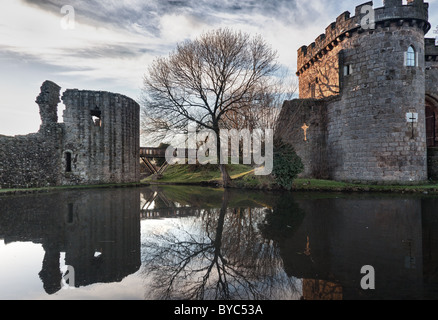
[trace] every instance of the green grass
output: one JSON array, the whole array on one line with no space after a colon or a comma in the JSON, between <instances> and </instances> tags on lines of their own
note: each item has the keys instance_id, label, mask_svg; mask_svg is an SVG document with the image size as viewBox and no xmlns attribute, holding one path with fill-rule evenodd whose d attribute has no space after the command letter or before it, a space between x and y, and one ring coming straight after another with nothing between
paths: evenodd
<instances>
[{"instance_id":1,"label":"green grass","mask_svg":"<svg viewBox=\"0 0 438 320\"><path fill-rule=\"evenodd\" d=\"M272 176L257 176L252 173L254 172L251 172L251 173L238 178L237 179L232 182L234 182L234 186L238 188L242 188L262 190L275 190L279 189L279 188Z\"/></svg>"},{"instance_id":2,"label":"green grass","mask_svg":"<svg viewBox=\"0 0 438 320\"><path fill-rule=\"evenodd\" d=\"M423 193L438 194L438 183L427 183L419 185L392 185L360 184L350 183L327 180L305 179L296 179L291 190L296 191L347 192L380 192L385 193L389 192L400 193ZM155 181L159 184L186 184L190 185L209 184L213 185L220 182L221 177L218 167L210 165L197 167L186 165L176 165L168 168L162 179ZM227 165L228 171L233 181L233 186L236 188L260 190L280 190L272 176L255 176L253 170L250 166L240 165ZM154 181L151 177L142 181L145 182L150 182Z\"/></svg>"},{"instance_id":3,"label":"green grass","mask_svg":"<svg viewBox=\"0 0 438 320\"><path fill-rule=\"evenodd\" d=\"M197 167L186 165L175 165L169 167L164 174L163 178L159 180L155 180L151 178L144 179L141 183L117 184L92 185L80 186L64 186L52 187L13 189L0 189L0 195L36 193L41 193L64 190L107 188L118 188L143 186L154 183L170 185L175 184L194 185L211 185L215 186L220 184L221 178L220 169L216 166L210 165ZM420 185L382 185L360 184L333 181L329 180L303 179L295 179L292 190L297 191L338 192L361 192L402 193L419 193L438 194L438 182L425 183ZM278 190L280 189L276 184L274 179L270 176L255 176L253 167L245 165L228 165L227 169L233 181L234 188L261 190ZM192 188L191 186L179 197L181 201L187 196L187 192L196 197L203 198L210 197L215 198L224 190L220 189L212 189L208 193L206 188ZM173 193L181 192L180 189L174 188ZM216 204L216 200L211 202Z\"/></svg>"},{"instance_id":4,"label":"green grass","mask_svg":"<svg viewBox=\"0 0 438 320\"><path fill-rule=\"evenodd\" d=\"M221 183L221 176L219 168L214 165L200 166L198 167L186 165L175 165L168 168L161 179L155 180L152 176L141 181L147 183L170 184L177 184L198 185L202 184L211 185L216 185ZM230 176L233 181L233 187L238 188L246 189L267 190L278 189L275 182L271 176L255 176L253 167L246 165L227 165L227 169Z\"/></svg>"},{"instance_id":5,"label":"green grass","mask_svg":"<svg viewBox=\"0 0 438 320\"><path fill-rule=\"evenodd\" d=\"M326 180L304 179L296 179L293 186L293 190L298 191L323 191L360 192L413 192L411 193L420 192L438 193L438 183L427 183L419 185L385 185L363 184L358 184Z\"/></svg>"},{"instance_id":6,"label":"green grass","mask_svg":"<svg viewBox=\"0 0 438 320\"><path fill-rule=\"evenodd\" d=\"M218 166L210 165L197 167L188 165L173 165L166 170L162 178L157 181L161 183L173 183L177 184L182 183L187 184L191 184L212 183L221 181L221 174ZM252 167L245 165L227 165L228 172L232 179L237 179L250 173L253 171ZM141 182L150 182L155 181L152 177L148 177Z\"/></svg>"},{"instance_id":7,"label":"green grass","mask_svg":"<svg viewBox=\"0 0 438 320\"><path fill-rule=\"evenodd\" d=\"M147 184L133 183L127 183L125 184L111 184L89 185L62 186L45 187L37 188L28 188L6 189L0 189L0 195L16 194L39 193L43 193L56 191L73 190L87 189L120 188L132 187L143 186Z\"/></svg>"}]
</instances>

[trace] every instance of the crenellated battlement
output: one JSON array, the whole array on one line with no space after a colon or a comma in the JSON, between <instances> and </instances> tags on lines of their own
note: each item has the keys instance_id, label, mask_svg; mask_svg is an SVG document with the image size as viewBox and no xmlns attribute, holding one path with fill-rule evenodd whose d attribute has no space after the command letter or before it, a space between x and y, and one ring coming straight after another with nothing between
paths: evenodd
<instances>
[{"instance_id":1,"label":"crenellated battlement","mask_svg":"<svg viewBox=\"0 0 438 320\"><path fill-rule=\"evenodd\" d=\"M302 46L298 51L297 75L301 74L318 60L341 43L352 36L356 32L361 33L365 31L362 27L361 22L368 13L363 6L373 6L373 2L371 1L357 6L355 9L355 14L352 18L350 12L346 11L337 17L336 21L332 23L326 28L325 33L318 36L313 43L308 46ZM406 23L413 27L417 27L423 29L426 34L431 27L428 21L428 12L429 4L424 2L424 0L408 0L405 6L402 0L385 0L383 7L374 9L375 19L375 28L388 27L393 23L402 26Z\"/></svg>"}]
</instances>

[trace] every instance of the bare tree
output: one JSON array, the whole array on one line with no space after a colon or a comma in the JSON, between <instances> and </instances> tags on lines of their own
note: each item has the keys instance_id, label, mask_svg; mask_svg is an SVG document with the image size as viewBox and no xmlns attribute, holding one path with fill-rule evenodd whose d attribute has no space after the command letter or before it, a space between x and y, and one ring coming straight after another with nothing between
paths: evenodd
<instances>
[{"instance_id":1,"label":"bare tree","mask_svg":"<svg viewBox=\"0 0 438 320\"><path fill-rule=\"evenodd\" d=\"M217 154L220 155L220 129L228 127L226 119L235 114L242 114L243 109L251 108L260 96L260 90L268 80L278 69L276 61L277 55L265 41L259 36L252 37L248 34L235 31L226 28L212 31L204 34L197 39L178 44L176 50L167 57L155 59L144 78L143 99L145 109L149 116L155 119L156 130L172 130L183 133L187 130L188 122L195 122L199 129L208 129L214 131L217 136ZM223 186L227 187L232 183L225 166L220 164Z\"/></svg>"},{"instance_id":2,"label":"bare tree","mask_svg":"<svg viewBox=\"0 0 438 320\"><path fill-rule=\"evenodd\" d=\"M251 130L256 129L274 129L281 111L284 101L294 98L298 90L298 85L297 78L293 76L290 71L286 70L283 72L277 72L275 76L260 84L256 91L257 96L255 96L250 106L246 106L242 105L237 112L231 112L226 114L225 122L227 123L227 127L237 129L244 127Z\"/></svg>"},{"instance_id":3,"label":"bare tree","mask_svg":"<svg viewBox=\"0 0 438 320\"><path fill-rule=\"evenodd\" d=\"M189 223L181 224L176 232L158 233L150 236L144 247L147 251L143 272L153 280L150 284L153 289L154 299L213 300L249 300L253 299L260 300L272 299L281 292L286 295L292 295L298 292L293 278L288 277L284 270L280 251L274 243L265 239L259 230L265 219L265 208L230 208L229 204L232 194L229 190L225 190L223 195L221 208L212 208L204 210L193 222L192 227Z\"/></svg>"}]
</instances>

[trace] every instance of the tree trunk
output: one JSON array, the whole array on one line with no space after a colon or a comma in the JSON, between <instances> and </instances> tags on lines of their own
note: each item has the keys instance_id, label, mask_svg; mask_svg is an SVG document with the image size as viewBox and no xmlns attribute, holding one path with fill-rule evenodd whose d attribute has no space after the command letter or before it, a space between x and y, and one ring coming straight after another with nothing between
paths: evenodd
<instances>
[{"instance_id":1,"label":"tree trunk","mask_svg":"<svg viewBox=\"0 0 438 320\"><path fill-rule=\"evenodd\" d=\"M217 139L217 153L219 168L221 173L222 183L223 188L227 188L231 187L232 183L232 180L227 170L226 165L221 163L221 147L220 132L219 127L216 125L214 126Z\"/></svg>"},{"instance_id":2,"label":"tree trunk","mask_svg":"<svg viewBox=\"0 0 438 320\"><path fill-rule=\"evenodd\" d=\"M228 188L231 187L232 183L232 181L230 175L229 176L226 166L227 165L219 164L219 168L221 172L222 184L224 188Z\"/></svg>"}]
</instances>

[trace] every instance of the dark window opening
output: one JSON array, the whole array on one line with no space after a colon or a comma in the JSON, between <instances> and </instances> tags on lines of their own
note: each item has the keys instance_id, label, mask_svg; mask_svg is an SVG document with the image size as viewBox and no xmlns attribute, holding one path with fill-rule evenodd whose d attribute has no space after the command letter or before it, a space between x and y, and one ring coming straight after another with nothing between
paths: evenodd
<instances>
[{"instance_id":1,"label":"dark window opening","mask_svg":"<svg viewBox=\"0 0 438 320\"><path fill-rule=\"evenodd\" d=\"M66 152L65 156L66 162L66 172L72 172L72 154L70 152Z\"/></svg>"},{"instance_id":2,"label":"dark window opening","mask_svg":"<svg viewBox=\"0 0 438 320\"><path fill-rule=\"evenodd\" d=\"M344 76L347 76L351 74L352 73L352 69L351 65L345 65L344 68Z\"/></svg>"},{"instance_id":3,"label":"dark window opening","mask_svg":"<svg viewBox=\"0 0 438 320\"><path fill-rule=\"evenodd\" d=\"M92 120L95 125L96 126L101 127L102 123L101 118L101 112L97 106L95 109L90 111L90 115L91 113Z\"/></svg>"}]
</instances>

